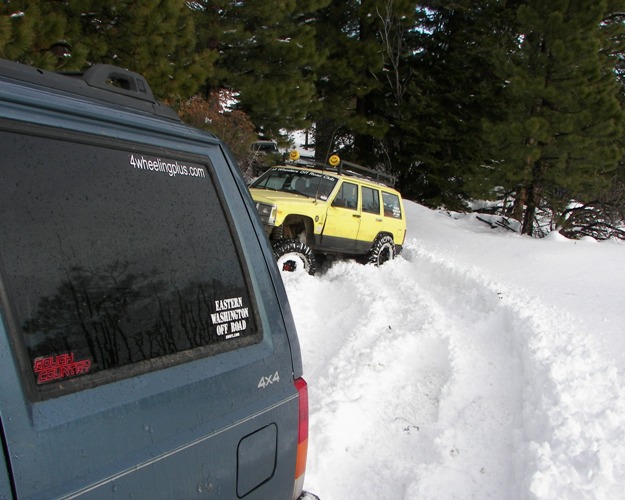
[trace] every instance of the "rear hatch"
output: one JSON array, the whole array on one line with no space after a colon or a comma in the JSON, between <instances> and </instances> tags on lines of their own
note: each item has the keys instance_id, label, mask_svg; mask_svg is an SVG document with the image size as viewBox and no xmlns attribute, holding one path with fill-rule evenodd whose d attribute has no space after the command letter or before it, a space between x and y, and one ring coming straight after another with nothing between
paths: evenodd
<instances>
[{"instance_id":1,"label":"rear hatch","mask_svg":"<svg viewBox=\"0 0 625 500\"><path fill-rule=\"evenodd\" d=\"M127 497L158 498L291 498L303 479L306 434L300 416L305 398L298 347L284 295L259 228L252 223L238 176L234 176L218 141L209 138L189 140L185 127L151 121L139 143L142 125L137 117L113 109L104 121L98 107L0 82L0 140L4 146L0 175L0 378L0 416L12 492L21 498Z\"/></svg>"}]
</instances>

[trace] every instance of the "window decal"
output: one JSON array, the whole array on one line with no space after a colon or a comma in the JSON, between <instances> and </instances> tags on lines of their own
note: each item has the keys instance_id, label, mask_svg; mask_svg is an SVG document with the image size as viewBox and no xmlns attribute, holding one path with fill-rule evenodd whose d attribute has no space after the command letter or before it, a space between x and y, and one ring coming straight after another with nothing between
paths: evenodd
<instances>
[{"instance_id":1,"label":"window decal","mask_svg":"<svg viewBox=\"0 0 625 500\"><path fill-rule=\"evenodd\" d=\"M215 308L216 312L211 314L212 325L216 325L217 335L225 339L229 339L238 337L247 329L247 323L246 319L249 318L249 309L243 306L243 301L242 297L231 298L215 301Z\"/></svg>"},{"instance_id":2,"label":"window decal","mask_svg":"<svg viewBox=\"0 0 625 500\"><path fill-rule=\"evenodd\" d=\"M136 169L141 170L148 170L154 172L159 172L168 174L171 178L177 175L196 177L206 177L206 172L204 168L197 166L193 166L182 164L177 161L170 161L157 158L141 156L130 154L129 157L129 164Z\"/></svg>"},{"instance_id":3,"label":"window decal","mask_svg":"<svg viewBox=\"0 0 625 500\"><path fill-rule=\"evenodd\" d=\"M39 357L34 360L33 370L37 377L37 384L41 384L54 381L58 381L70 377L81 375L88 373L91 367L91 362L89 359L79 360L75 360L74 353L60 354L62 355L43 357Z\"/></svg>"}]
</instances>

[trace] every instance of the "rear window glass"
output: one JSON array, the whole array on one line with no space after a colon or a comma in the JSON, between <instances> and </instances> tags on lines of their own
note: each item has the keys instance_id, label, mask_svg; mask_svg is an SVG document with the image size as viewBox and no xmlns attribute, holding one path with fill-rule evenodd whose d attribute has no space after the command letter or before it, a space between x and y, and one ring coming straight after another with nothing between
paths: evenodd
<instances>
[{"instance_id":1,"label":"rear window glass","mask_svg":"<svg viewBox=\"0 0 625 500\"><path fill-rule=\"evenodd\" d=\"M375 189L370 188L363 186L362 189L362 208L363 212L375 214L380 214L380 202L379 191Z\"/></svg>"},{"instance_id":2,"label":"rear window glass","mask_svg":"<svg viewBox=\"0 0 625 500\"><path fill-rule=\"evenodd\" d=\"M399 196L395 194L386 192L382 192L383 201L384 209L384 216L389 217L400 219L402 218L401 208Z\"/></svg>"},{"instance_id":3,"label":"rear window glass","mask_svg":"<svg viewBox=\"0 0 625 500\"><path fill-rule=\"evenodd\" d=\"M71 383L77 389L95 379L105 381L228 350L260 340L256 309L247 285L248 279L219 196L207 166L162 154L153 154L0 132L3 157L0 169L0 261L19 336L27 354L27 367L39 392L65 391Z\"/></svg>"}]
</instances>

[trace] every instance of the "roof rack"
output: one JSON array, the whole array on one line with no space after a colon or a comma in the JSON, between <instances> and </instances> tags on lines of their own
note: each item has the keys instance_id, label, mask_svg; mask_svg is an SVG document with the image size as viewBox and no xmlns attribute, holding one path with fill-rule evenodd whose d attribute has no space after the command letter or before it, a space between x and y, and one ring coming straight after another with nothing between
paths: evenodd
<instances>
[{"instance_id":1,"label":"roof rack","mask_svg":"<svg viewBox=\"0 0 625 500\"><path fill-rule=\"evenodd\" d=\"M156 100L147 82L144 77L136 73L116 66L105 64L97 64L87 69L85 72L60 72L57 74L82 78L89 86L103 90L154 103Z\"/></svg>"},{"instance_id":2,"label":"roof rack","mask_svg":"<svg viewBox=\"0 0 625 500\"><path fill-rule=\"evenodd\" d=\"M6 77L64 91L98 100L131 108L174 120L181 121L174 110L162 104L157 101L144 77L131 71L111 65L103 64L97 64L91 67L84 72L50 72L15 62L0 60L0 76Z\"/></svg>"},{"instance_id":3,"label":"roof rack","mask_svg":"<svg viewBox=\"0 0 625 500\"><path fill-rule=\"evenodd\" d=\"M360 178L384 184L393 188L396 181L396 176L343 160L336 166L332 166L315 160L314 157L301 156L296 160L288 162L294 165L334 172L341 174Z\"/></svg>"}]
</instances>

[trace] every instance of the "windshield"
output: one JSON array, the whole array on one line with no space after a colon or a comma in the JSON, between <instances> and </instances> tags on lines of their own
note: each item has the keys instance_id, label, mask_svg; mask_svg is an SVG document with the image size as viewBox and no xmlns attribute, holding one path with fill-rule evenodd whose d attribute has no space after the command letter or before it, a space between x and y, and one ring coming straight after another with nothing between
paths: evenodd
<instances>
[{"instance_id":1,"label":"windshield","mask_svg":"<svg viewBox=\"0 0 625 500\"><path fill-rule=\"evenodd\" d=\"M266 189L298 194L309 197L323 200L327 200L337 182L337 178L318 172L313 172L289 168L280 167L272 169L268 171L251 184L250 188Z\"/></svg>"}]
</instances>

